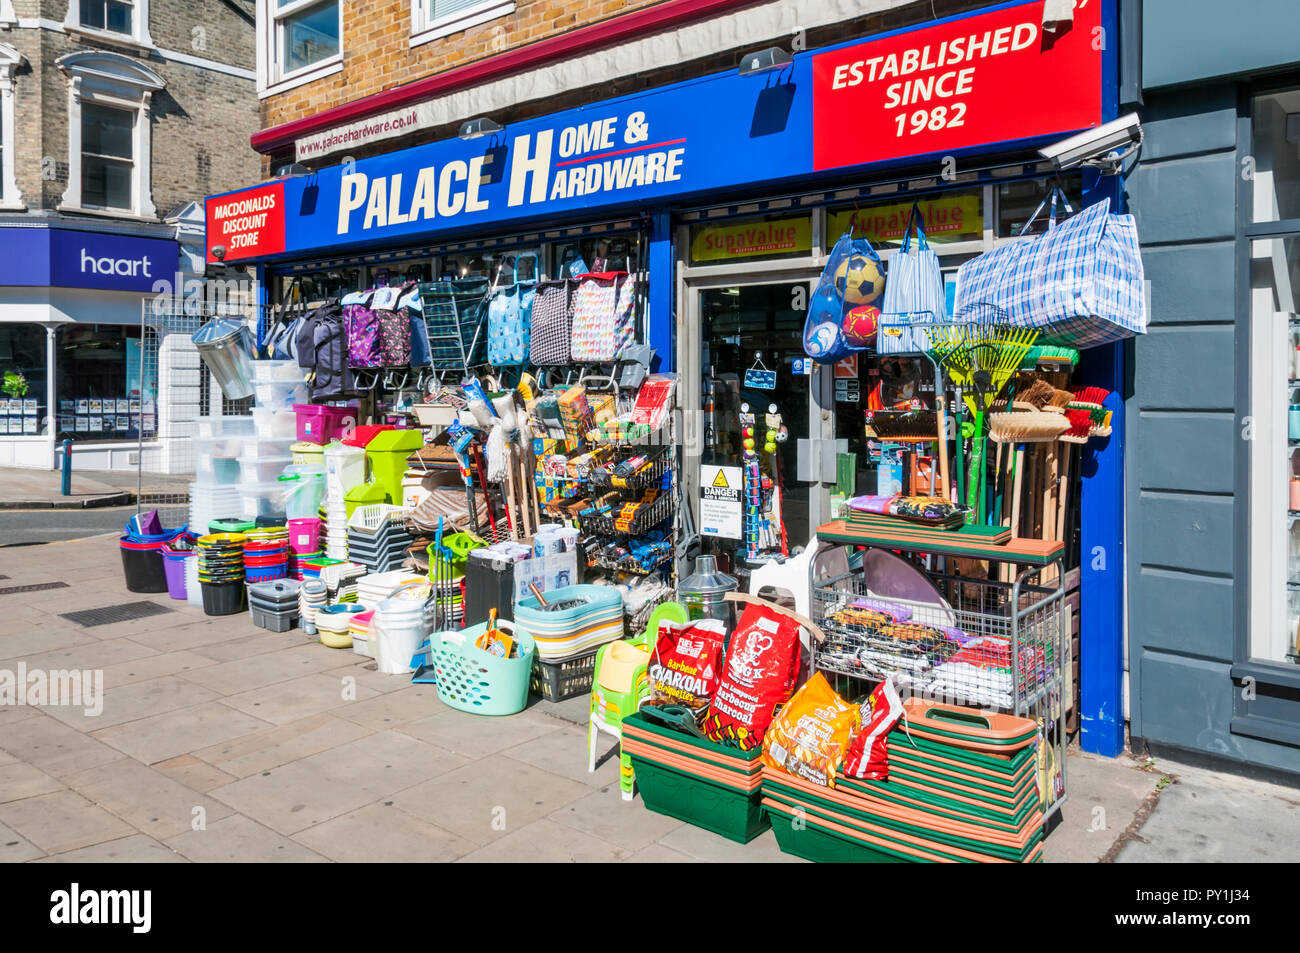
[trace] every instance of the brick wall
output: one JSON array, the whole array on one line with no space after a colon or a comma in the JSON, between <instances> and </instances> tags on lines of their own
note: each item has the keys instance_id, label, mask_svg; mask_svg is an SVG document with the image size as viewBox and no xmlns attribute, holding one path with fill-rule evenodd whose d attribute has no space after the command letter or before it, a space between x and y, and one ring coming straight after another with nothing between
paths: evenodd
<instances>
[{"instance_id":1,"label":"brick wall","mask_svg":"<svg viewBox=\"0 0 1300 953\"><path fill-rule=\"evenodd\" d=\"M409 44L411 32L411 0L359 0L344 3L343 26L344 69L335 75L264 100L262 108L262 127L274 126L473 61L659 2L655 0L596 0L580 4L555 0L516 0L515 12L474 27L412 48Z\"/></svg>"},{"instance_id":2,"label":"brick wall","mask_svg":"<svg viewBox=\"0 0 1300 953\"><path fill-rule=\"evenodd\" d=\"M171 60L142 51L132 53L125 47L112 50L135 56L164 80L166 88L153 96L151 107L152 145L152 199L161 217L187 202L257 181L261 174L260 157L248 146L248 137L257 126L258 111L255 81ZM68 77L55 65L60 56L79 50L111 49L68 34L42 29L23 28L0 31L0 40L20 50L28 61L15 72L15 178L28 209L54 209L61 203L68 176ZM254 66L254 28L220 0L150 0L150 33L157 47L252 70ZM63 22L69 0L16 0L17 14ZM251 14L252 3L243 4Z\"/></svg>"}]
</instances>

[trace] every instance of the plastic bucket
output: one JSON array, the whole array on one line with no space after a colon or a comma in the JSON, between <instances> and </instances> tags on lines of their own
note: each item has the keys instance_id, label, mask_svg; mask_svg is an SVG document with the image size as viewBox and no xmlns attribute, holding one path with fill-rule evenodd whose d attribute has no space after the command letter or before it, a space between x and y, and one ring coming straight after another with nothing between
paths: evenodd
<instances>
[{"instance_id":1,"label":"plastic bucket","mask_svg":"<svg viewBox=\"0 0 1300 953\"><path fill-rule=\"evenodd\" d=\"M168 592L169 588L161 551L161 543L137 543L124 538L120 542L121 555L124 573L126 590L136 593L155 593Z\"/></svg>"},{"instance_id":2,"label":"plastic bucket","mask_svg":"<svg viewBox=\"0 0 1300 953\"><path fill-rule=\"evenodd\" d=\"M379 671L388 674L408 674L411 670L411 660L427 636L422 602L408 599L387 599L379 605L372 618L370 633L371 644Z\"/></svg>"},{"instance_id":3,"label":"plastic bucket","mask_svg":"<svg viewBox=\"0 0 1300 953\"><path fill-rule=\"evenodd\" d=\"M242 611L245 607L246 590L243 580L215 584L204 582L200 583L205 614L210 616L231 615Z\"/></svg>"},{"instance_id":4,"label":"plastic bucket","mask_svg":"<svg viewBox=\"0 0 1300 953\"><path fill-rule=\"evenodd\" d=\"M161 551L168 593L172 599L183 600L188 599L187 578L187 562L197 554L192 550L175 550L164 544Z\"/></svg>"}]
</instances>

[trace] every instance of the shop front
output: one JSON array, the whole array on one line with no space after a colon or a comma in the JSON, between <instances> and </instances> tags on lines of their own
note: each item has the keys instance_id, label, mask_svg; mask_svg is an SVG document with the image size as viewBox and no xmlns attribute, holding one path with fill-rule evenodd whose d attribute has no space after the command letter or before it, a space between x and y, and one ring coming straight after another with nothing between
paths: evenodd
<instances>
[{"instance_id":1,"label":"shop front","mask_svg":"<svg viewBox=\"0 0 1300 953\"><path fill-rule=\"evenodd\" d=\"M0 465L53 468L61 441L73 440L80 468L107 469L128 464L127 455L138 450L142 438L151 443L157 438L158 367L142 335L142 307L164 288L170 293L177 272L178 246L174 239L25 224L0 224L0 371L4 376Z\"/></svg>"},{"instance_id":2,"label":"shop front","mask_svg":"<svg viewBox=\"0 0 1300 953\"><path fill-rule=\"evenodd\" d=\"M756 73L717 74L524 122L482 137L434 142L208 198L208 262L257 264L274 314L288 301L316 302L386 285L480 276L493 286L559 278L579 259L589 271L628 271L636 278L636 338L654 349L650 370L676 376L680 508L673 523L677 575L690 573L689 556L702 550L741 580L808 547L846 498L885 492L895 474L892 446L867 432L865 413L894 388L933 408L935 372L923 355L901 353L882 360L871 346L836 364L817 364L805 352L804 323L830 250L847 230L871 243L887 267L902 245L915 205L938 255L951 305L959 265L1014 241L1054 186L1077 208L1120 195L1114 181L1093 171L1061 174L1036 148L1115 118L1115 48L1095 39L1115 27L1113 3L1083 5L1071 22L1045 26L1043 0L997 7L797 56L790 65ZM1072 474L1041 480L1075 502L1060 504L1061 520L1038 513L1040 541L1063 544L1083 643L1097 661L1078 701L1085 747L1115 755L1124 736L1120 687L1122 612L1122 419L1104 443L1088 447ZM1105 386L1107 409L1123 408L1117 376L1125 345L1113 343L1081 359L1072 382ZM763 486L761 512L747 512L736 486ZM924 492L913 476L926 470L916 453L908 457L907 487ZM1097 547L1120 558L1080 563L1079 554ZM755 445L761 460L750 475L741 473Z\"/></svg>"}]
</instances>

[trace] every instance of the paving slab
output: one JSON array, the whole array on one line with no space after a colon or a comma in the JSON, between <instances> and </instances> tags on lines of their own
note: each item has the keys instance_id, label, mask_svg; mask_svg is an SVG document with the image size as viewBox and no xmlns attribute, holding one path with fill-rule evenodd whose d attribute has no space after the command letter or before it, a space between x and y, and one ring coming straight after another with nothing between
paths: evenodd
<instances>
[{"instance_id":1,"label":"paving slab","mask_svg":"<svg viewBox=\"0 0 1300 953\"><path fill-rule=\"evenodd\" d=\"M425 820L420 819L391 805L373 803L295 834L294 840L333 860L352 863L431 863L452 861L472 851L476 845Z\"/></svg>"},{"instance_id":2,"label":"paving slab","mask_svg":"<svg viewBox=\"0 0 1300 953\"><path fill-rule=\"evenodd\" d=\"M334 709L342 709L369 698L378 696L377 692L361 686L345 685L343 679L332 673L320 673L300 677L227 697L225 704L251 715L276 724L286 724Z\"/></svg>"},{"instance_id":3,"label":"paving slab","mask_svg":"<svg viewBox=\"0 0 1300 953\"><path fill-rule=\"evenodd\" d=\"M70 496L62 495L62 471L21 467L2 467L0 471L0 509L19 509L80 508L95 506L119 506L134 502L134 495L111 483L95 477L92 471L73 472L70 484Z\"/></svg>"},{"instance_id":4,"label":"paving slab","mask_svg":"<svg viewBox=\"0 0 1300 953\"><path fill-rule=\"evenodd\" d=\"M463 857L460 862L473 863L540 863L544 862L599 863L617 862L626 859L630 852L607 841L573 830L548 819L541 819L506 834L497 840Z\"/></svg>"},{"instance_id":5,"label":"paving slab","mask_svg":"<svg viewBox=\"0 0 1300 953\"><path fill-rule=\"evenodd\" d=\"M440 826L480 846L520 829L589 793L587 786L507 758L486 758L396 794L391 799L397 807L423 819L435 819Z\"/></svg>"},{"instance_id":6,"label":"paving slab","mask_svg":"<svg viewBox=\"0 0 1300 953\"><path fill-rule=\"evenodd\" d=\"M679 820L647 810L639 800L624 801L616 778L613 782L561 808L550 815L549 819L561 825L593 836L622 848L630 853L642 850L685 823Z\"/></svg>"},{"instance_id":7,"label":"paving slab","mask_svg":"<svg viewBox=\"0 0 1300 953\"><path fill-rule=\"evenodd\" d=\"M1116 854L1116 863L1293 863L1300 859L1300 790L1293 788L1187 765L1159 758L1157 778L1168 777L1173 781L1165 786L1146 821Z\"/></svg>"},{"instance_id":8,"label":"paving slab","mask_svg":"<svg viewBox=\"0 0 1300 953\"><path fill-rule=\"evenodd\" d=\"M144 834L135 834L114 840L52 855L35 861L39 863L76 863L80 864L97 863L186 863L187 859L165 845Z\"/></svg>"},{"instance_id":9,"label":"paving slab","mask_svg":"<svg viewBox=\"0 0 1300 953\"><path fill-rule=\"evenodd\" d=\"M315 715L289 724L229 738L221 743L198 749L194 756L237 778L246 777L373 734L371 730L351 722L326 715Z\"/></svg>"},{"instance_id":10,"label":"paving slab","mask_svg":"<svg viewBox=\"0 0 1300 953\"><path fill-rule=\"evenodd\" d=\"M192 755L182 755L153 765L153 769L191 790L202 793L211 789L238 780L235 776L222 771Z\"/></svg>"},{"instance_id":11,"label":"paving slab","mask_svg":"<svg viewBox=\"0 0 1300 953\"><path fill-rule=\"evenodd\" d=\"M129 758L70 776L67 780L68 786L142 832L160 840L174 836L190 828L197 821L213 822L232 813L230 808L185 786L154 769Z\"/></svg>"},{"instance_id":12,"label":"paving slab","mask_svg":"<svg viewBox=\"0 0 1300 953\"><path fill-rule=\"evenodd\" d=\"M0 803L20 800L28 797L51 793L66 789L65 784L33 766L19 760L12 763L0 765Z\"/></svg>"},{"instance_id":13,"label":"paving slab","mask_svg":"<svg viewBox=\"0 0 1300 953\"><path fill-rule=\"evenodd\" d=\"M57 778L120 759L121 753L93 737L63 723L36 709L27 709L36 713L36 717L10 721L0 720L0 748L23 761Z\"/></svg>"},{"instance_id":14,"label":"paving slab","mask_svg":"<svg viewBox=\"0 0 1300 953\"><path fill-rule=\"evenodd\" d=\"M432 715L402 726L400 730L415 737L440 745L470 759L485 758L521 744L532 742L550 733L558 732L561 726L554 721L526 712L505 718L475 716L446 707L435 701L437 707ZM339 711L343 717L350 717L347 711ZM393 701L398 700L392 696L386 696Z\"/></svg>"},{"instance_id":15,"label":"paving slab","mask_svg":"<svg viewBox=\"0 0 1300 953\"><path fill-rule=\"evenodd\" d=\"M235 814L208 824L204 830L191 830L169 839L166 844L181 855L195 862L228 863L282 863L326 862L327 858L291 839L277 833L245 816Z\"/></svg>"},{"instance_id":16,"label":"paving slab","mask_svg":"<svg viewBox=\"0 0 1300 953\"><path fill-rule=\"evenodd\" d=\"M1143 770L1140 763L1125 754L1114 760L1070 749L1067 756L1066 767L1069 796L1062 808L1062 821L1044 841L1044 861L1056 863L1092 863L1103 859L1124 832L1147 797L1154 792L1161 776Z\"/></svg>"},{"instance_id":17,"label":"paving slab","mask_svg":"<svg viewBox=\"0 0 1300 953\"><path fill-rule=\"evenodd\" d=\"M0 822L10 827L21 836L47 853L56 853L85 847L137 833L131 826L74 791L61 791L0 805Z\"/></svg>"},{"instance_id":18,"label":"paving slab","mask_svg":"<svg viewBox=\"0 0 1300 953\"><path fill-rule=\"evenodd\" d=\"M0 863L17 863L31 860L45 856L45 852L23 837L16 831L4 823L0 823Z\"/></svg>"},{"instance_id":19,"label":"paving slab","mask_svg":"<svg viewBox=\"0 0 1300 953\"><path fill-rule=\"evenodd\" d=\"M215 702L144 718L94 732L93 738L146 764L152 764L269 727L269 723Z\"/></svg>"}]
</instances>

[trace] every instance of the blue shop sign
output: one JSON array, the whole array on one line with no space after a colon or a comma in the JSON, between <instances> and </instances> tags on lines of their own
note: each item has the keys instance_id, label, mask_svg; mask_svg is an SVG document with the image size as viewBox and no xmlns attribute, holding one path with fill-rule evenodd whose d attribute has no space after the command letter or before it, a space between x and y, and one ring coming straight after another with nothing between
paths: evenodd
<instances>
[{"instance_id":1,"label":"blue shop sign","mask_svg":"<svg viewBox=\"0 0 1300 953\"><path fill-rule=\"evenodd\" d=\"M63 287L150 293L158 280L172 281L177 268L178 244L173 240L159 239L56 228L0 228L0 286Z\"/></svg>"}]
</instances>

